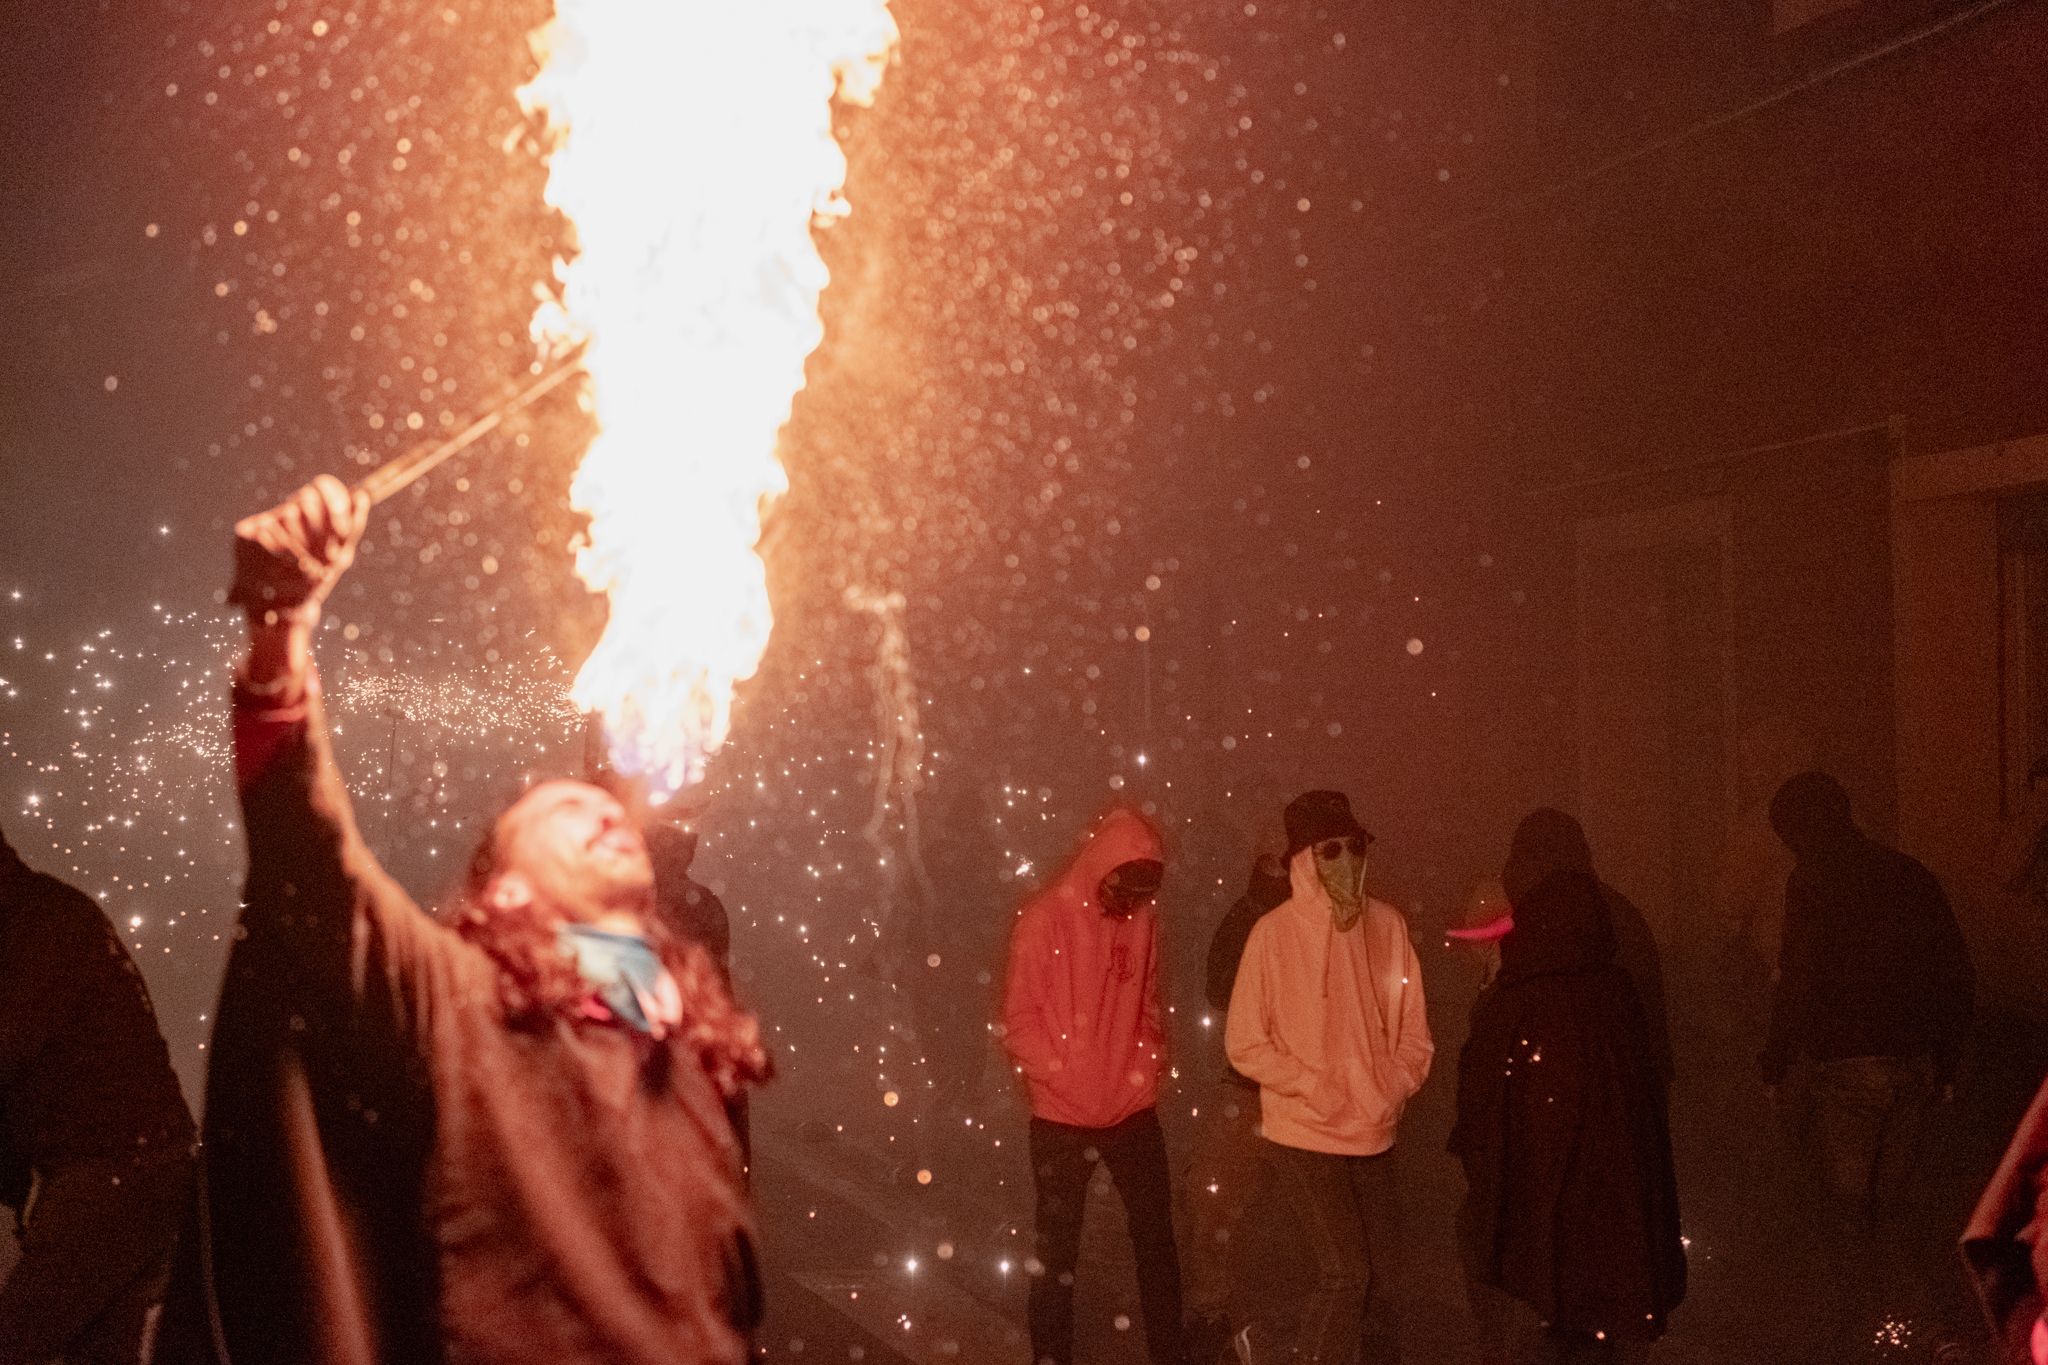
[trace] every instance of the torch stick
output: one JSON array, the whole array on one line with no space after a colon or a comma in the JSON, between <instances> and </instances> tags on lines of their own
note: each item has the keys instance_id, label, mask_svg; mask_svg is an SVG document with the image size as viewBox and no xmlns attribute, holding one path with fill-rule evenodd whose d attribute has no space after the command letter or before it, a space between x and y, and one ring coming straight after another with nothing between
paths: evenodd
<instances>
[{"instance_id":1,"label":"torch stick","mask_svg":"<svg viewBox=\"0 0 2048 1365\"><path fill-rule=\"evenodd\" d=\"M437 443L415 447L371 471L356 486L356 490L366 494L373 506L396 494L500 426L506 418L530 406L581 371L587 342L578 342L561 360L518 392L461 431Z\"/></svg>"}]
</instances>

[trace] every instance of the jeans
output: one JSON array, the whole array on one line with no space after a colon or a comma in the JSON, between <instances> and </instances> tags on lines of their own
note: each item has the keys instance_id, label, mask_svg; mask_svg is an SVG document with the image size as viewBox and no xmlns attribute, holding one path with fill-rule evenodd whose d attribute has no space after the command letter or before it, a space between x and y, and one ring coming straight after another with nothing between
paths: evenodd
<instances>
[{"instance_id":1,"label":"jeans","mask_svg":"<svg viewBox=\"0 0 2048 1365\"><path fill-rule=\"evenodd\" d=\"M1028 1289L1028 1323L1035 1365L1069 1365L1072 1359L1074 1287L1087 1189L1097 1163L1106 1165L1123 1202L1136 1262L1139 1295L1149 1355L1153 1365L1183 1365L1181 1280L1173 1228L1171 1183L1163 1135L1155 1109L1147 1109L1110 1128L1079 1128L1032 1117L1029 1128L1029 1148L1036 1193L1035 1242L1037 1263Z\"/></svg>"},{"instance_id":2,"label":"jeans","mask_svg":"<svg viewBox=\"0 0 2048 1365\"><path fill-rule=\"evenodd\" d=\"M1399 1336L1391 1286L1399 1259L1397 1195L1391 1151L1373 1156L1349 1156L1312 1152L1267 1142L1263 1145L1273 1184L1314 1257L1316 1275L1295 1351L1296 1361L1335 1365L1398 1365Z\"/></svg>"},{"instance_id":3,"label":"jeans","mask_svg":"<svg viewBox=\"0 0 2048 1365\"><path fill-rule=\"evenodd\" d=\"M1860 1057L1817 1063L1812 1074L1809 1117L1812 1156L1824 1188L1839 1218L1871 1224L1901 1212L1919 1142L1935 1097L1933 1060L1921 1056L1909 1058Z\"/></svg>"},{"instance_id":4,"label":"jeans","mask_svg":"<svg viewBox=\"0 0 2048 1365\"><path fill-rule=\"evenodd\" d=\"M1195 1139L1181 1182L1179 1223L1185 1238L1183 1261L1188 1312L1197 1320L1220 1320L1229 1314L1232 1284L1231 1268L1237 1228L1259 1189L1262 1142L1258 1135L1259 1097L1257 1089L1227 1081L1220 1082L1199 1115Z\"/></svg>"}]
</instances>

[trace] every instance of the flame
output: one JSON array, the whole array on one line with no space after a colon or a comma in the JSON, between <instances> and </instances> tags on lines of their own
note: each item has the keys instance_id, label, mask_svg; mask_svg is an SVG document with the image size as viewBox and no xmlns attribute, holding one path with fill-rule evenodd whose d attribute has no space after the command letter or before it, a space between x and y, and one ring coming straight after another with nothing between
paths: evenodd
<instances>
[{"instance_id":1,"label":"flame","mask_svg":"<svg viewBox=\"0 0 2048 1365\"><path fill-rule=\"evenodd\" d=\"M546 199L575 225L577 255L556 261L560 298L545 298L533 319L536 338L552 346L584 337L596 433L571 484L571 503L591 521L576 567L586 585L609 596L609 623L571 690L576 704L604 716L615 767L646 779L658 798L697 780L728 733L734 689L757 669L773 624L764 565L757 552L765 508L787 487L775 445L824 329L817 306L828 277L810 230L849 211L842 193L847 164L831 128L833 100L866 104L877 90L897 33L885 0L788 0L715 4L684 0L557 0L555 19L533 35L542 68L520 99L545 116L552 143Z\"/></svg>"}]
</instances>

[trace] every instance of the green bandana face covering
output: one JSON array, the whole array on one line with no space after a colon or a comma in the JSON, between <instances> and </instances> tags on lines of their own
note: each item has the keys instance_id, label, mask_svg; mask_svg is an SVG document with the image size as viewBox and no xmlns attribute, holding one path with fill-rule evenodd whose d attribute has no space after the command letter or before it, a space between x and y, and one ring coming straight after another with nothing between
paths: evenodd
<instances>
[{"instance_id":1,"label":"green bandana face covering","mask_svg":"<svg viewBox=\"0 0 2048 1365\"><path fill-rule=\"evenodd\" d=\"M1359 919L1364 907L1364 882L1367 863L1365 838L1355 835L1348 838L1326 839L1312 846L1317 875L1331 899L1333 919L1338 931L1348 930Z\"/></svg>"}]
</instances>

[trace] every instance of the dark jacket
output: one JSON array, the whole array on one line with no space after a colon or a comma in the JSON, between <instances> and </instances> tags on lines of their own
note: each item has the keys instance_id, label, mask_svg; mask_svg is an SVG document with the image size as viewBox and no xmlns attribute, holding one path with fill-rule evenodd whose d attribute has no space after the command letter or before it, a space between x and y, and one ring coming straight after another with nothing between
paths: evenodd
<instances>
[{"instance_id":1,"label":"dark jacket","mask_svg":"<svg viewBox=\"0 0 2048 1365\"><path fill-rule=\"evenodd\" d=\"M689 875L699 845L695 831L664 824L649 826L644 833L655 875L656 911L669 932L684 942L699 945L712 957L729 992L732 987L730 916L718 895ZM752 1166L750 1103L744 1091L728 1100L727 1109L746 1164Z\"/></svg>"},{"instance_id":2,"label":"dark jacket","mask_svg":"<svg viewBox=\"0 0 2048 1365\"><path fill-rule=\"evenodd\" d=\"M1918 862L1851 829L1802 852L1787 885L1785 932L1768 1039L1760 1062L1765 1081L1776 1084L1801 1055L1822 1062L1858 1057L1933 1056L1937 1081L1946 1084L1954 1077L1971 1017L1974 974L1962 934L1939 882Z\"/></svg>"},{"instance_id":3,"label":"dark jacket","mask_svg":"<svg viewBox=\"0 0 2048 1365\"><path fill-rule=\"evenodd\" d=\"M1461 1248L1469 1275L1531 1305L1545 1321L1566 1330L1654 1340L1684 1295L1686 1272L1666 1114L1666 1092L1634 986L1614 961L1614 940L1597 881L1583 871L1555 873L1515 902L1515 927L1502 941L1501 973L1474 1006L1471 1034L1460 1058L1456 1124L1449 1144L1467 1173L1467 1193L1460 1215Z\"/></svg>"},{"instance_id":4,"label":"dark jacket","mask_svg":"<svg viewBox=\"0 0 2048 1365\"><path fill-rule=\"evenodd\" d=\"M32 872L0 841L0 1200L20 1214L34 1180L78 1163L90 1163L99 1184L108 1165L131 1174L128 1189L158 1186L174 1192L188 1181L195 1132L140 973L96 902L58 879ZM139 1206L104 1208L105 1221L93 1225L125 1240L120 1249L95 1256L95 1276L80 1277L73 1266L37 1260L38 1274L16 1273L0 1289L0 1360L45 1360L62 1356L119 1283L120 1267L167 1259L178 1220L175 1207L160 1217L144 1217Z\"/></svg>"},{"instance_id":5,"label":"dark jacket","mask_svg":"<svg viewBox=\"0 0 2048 1365\"><path fill-rule=\"evenodd\" d=\"M2043 1286L2048 1283L2048 1083L2044 1083L2022 1120L2004 1156L1961 1236L1963 1256L1999 1344L1999 1359L2012 1365L2031 1365L2030 1340L2034 1325L2044 1312Z\"/></svg>"},{"instance_id":6,"label":"dark jacket","mask_svg":"<svg viewBox=\"0 0 2048 1365\"><path fill-rule=\"evenodd\" d=\"M1615 963L1629 976L1642 1007L1652 1053L1667 1084L1675 1075L1660 951L1646 916L1628 897L1603 881L1599 884L1615 942ZM1553 808L1538 808L1523 819L1515 830L1501 880L1511 903L1555 873L1570 871L1597 877L1588 840L1576 818Z\"/></svg>"},{"instance_id":7,"label":"dark jacket","mask_svg":"<svg viewBox=\"0 0 2048 1365\"><path fill-rule=\"evenodd\" d=\"M681 1036L658 1042L609 1022L556 1018L528 1027L507 1022L495 962L480 948L429 917L377 864L357 832L318 699L276 710L238 694L234 737L250 863L244 908L218 1008L205 1117L203 1233L175 1270L158 1362L220 1361L215 1335L234 1365L743 1365L760 1306L756 1246L736 1142L718 1089Z\"/></svg>"},{"instance_id":8,"label":"dark jacket","mask_svg":"<svg viewBox=\"0 0 2048 1365\"><path fill-rule=\"evenodd\" d=\"M729 914L714 891L689 876L697 850L696 832L655 824L644 831L656 879L656 909L669 931L683 941L700 945L714 958L730 986L731 932Z\"/></svg>"},{"instance_id":9,"label":"dark jacket","mask_svg":"<svg viewBox=\"0 0 2048 1365\"><path fill-rule=\"evenodd\" d=\"M1205 978L1205 997L1212 1010L1226 1013L1246 945L1256 921L1289 898L1290 888L1284 866L1277 873L1263 868L1255 860L1244 894L1231 906L1215 930L1208 950ZM1225 1080L1255 1090L1256 1084L1226 1062Z\"/></svg>"}]
</instances>

